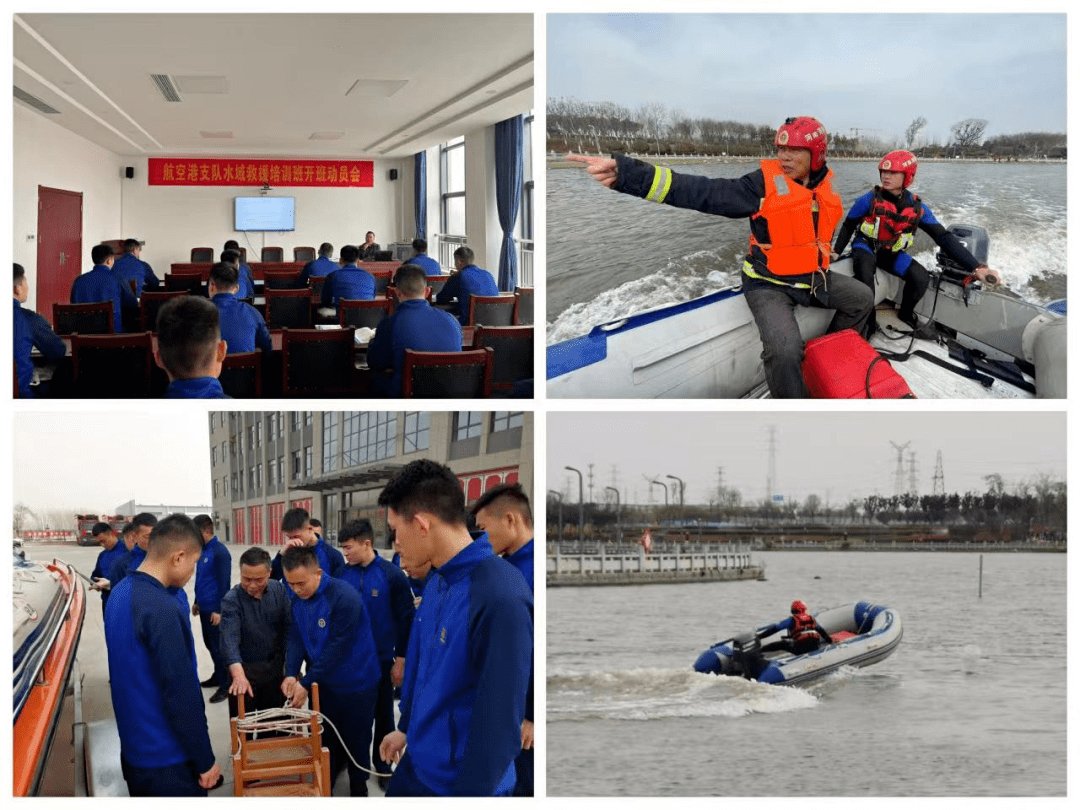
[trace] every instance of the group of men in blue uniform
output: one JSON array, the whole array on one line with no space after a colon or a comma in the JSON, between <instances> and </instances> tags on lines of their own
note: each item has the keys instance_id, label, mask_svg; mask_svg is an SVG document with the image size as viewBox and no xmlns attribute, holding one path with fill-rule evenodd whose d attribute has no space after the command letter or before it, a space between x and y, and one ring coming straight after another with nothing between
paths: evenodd
<instances>
[{"instance_id":1,"label":"group of men in blue uniform","mask_svg":"<svg viewBox=\"0 0 1080 810\"><path fill-rule=\"evenodd\" d=\"M195 574L195 602L189 613L199 615L216 672L200 685L217 688L210 702L244 697L252 708L303 707L317 683L333 774L348 769L351 796L366 796L374 728L375 768L389 795L531 795L531 763L518 756L532 747L532 596L531 519L506 517L507 510L528 516L528 500L517 486L477 504L473 514L491 533L470 537L460 482L449 468L431 461L415 461L398 472L380 495L407 569L432 568L418 611L405 572L383 559L374 548L374 533L368 521L348 522L338 534L345 556L324 542L304 509L290 509L281 520L287 546L274 562L262 548L249 548L240 559L241 582L229 590L231 558L214 535L210 517L173 515L152 524L138 515L133 550L127 552L106 524L95 576L109 569L114 581L101 580L113 702L121 741L122 768L131 795L204 795L219 782L202 700L184 584ZM401 718L395 729L392 699L395 686L401 686Z\"/></svg>"}]
</instances>

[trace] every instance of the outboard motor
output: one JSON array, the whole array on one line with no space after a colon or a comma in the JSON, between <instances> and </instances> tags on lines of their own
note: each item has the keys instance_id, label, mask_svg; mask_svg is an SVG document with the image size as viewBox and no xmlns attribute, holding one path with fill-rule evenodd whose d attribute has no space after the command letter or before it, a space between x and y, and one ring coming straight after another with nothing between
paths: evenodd
<instances>
[{"instance_id":1,"label":"outboard motor","mask_svg":"<svg viewBox=\"0 0 1080 810\"><path fill-rule=\"evenodd\" d=\"M756 634L749 632L738 635L734 639L734 649L733 656L734 662L740 674L748 680L756 680L768 665L763 653L760 641Z\"/></svg>"},{"instance_id":2,"label":"outboard motor","mask_svg":"<svg viewBox=\"0 0 1080 810\"><path fill-rule=\"evenodd\" d=\"M954 225L948 228L949 233L955 236L966 249L982 264L988 264L989 239L987 231L983 228L977 226L963 225ZM935 258L943 278L962 284L969 275L968 271L948 256L943 250L939 249Z\"/></svg>"}]
</instances>

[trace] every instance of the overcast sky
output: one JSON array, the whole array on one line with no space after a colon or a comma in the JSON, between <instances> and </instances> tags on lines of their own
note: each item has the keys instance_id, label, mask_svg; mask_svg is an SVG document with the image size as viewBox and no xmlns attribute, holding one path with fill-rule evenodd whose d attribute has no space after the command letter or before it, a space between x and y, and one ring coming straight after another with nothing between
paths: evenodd
<instances>
[{"instance_id":1,"label":"overcast sky","mask_svg":"<svg viewBox=\"0 0 1080 810\"><path fill-rule=\"evenodd\" d=\"M929 121L922 135L944 142L953 123L969 118L988 119L987 136L1035 131L1066 132L1066 18L1064 14L815 14L631 14L549 15L547 97L574 97L582 101L610 101L633 109L644 102L659 102L692 118L703 117L777 126L789 115L816 116L831 133L849 135L855 127L890 141L898 138L918 115Z\"/></svg>"},{"instance_id":2,"label":"overcast sky","mask_svg":"<svg viewBox=\"0 0 1080 810\"><path fill-rule=\"evenodd\" d=\"M721 466L725 484L739 489L745 501L759 501L765 496L769 451L768 425L774 425L778 492L801 501L811 492L834 505L875 493L893 495L897 454L889 443L911 443L905 452L903 484L908 487L908 453L915 451L918 492L931 493L937 450L942 452L945 492L985 491L984 475L999 473L1009 485L1044 472L1065 481L1065 415L1061 413L870 413L860 411L795 413L548 413L548 489L563 490L569 481L567 503L578 502L578 475L563 468L568 465L582 470L588 501L589 463L593 464L594 500L601 500L605 486L612 486L612 466L616 468L621 499L647 502L649 486L644 476L663 480L673 497L675 482L665 476L676 475L686 483L686 502L707 503L709 491L715 491ZM655 487L654 497L663 504L664 490Z\"/></svg>"},{"instance_id":3,"label":"overcast sky","mask_svg":"<svg viewBox=\"0 0 1080 810\"><path fill-rule=\"evenodd\" d=\"M87 509L107 513L133 498L139 504L211 505L210 458L207 411L190 407L174 408L168 403L153 403L154 410L117 410L90 412L21 412L13 413L14 503L22 502L34 509L45 508Z\"/></svg>"}]
</instances>

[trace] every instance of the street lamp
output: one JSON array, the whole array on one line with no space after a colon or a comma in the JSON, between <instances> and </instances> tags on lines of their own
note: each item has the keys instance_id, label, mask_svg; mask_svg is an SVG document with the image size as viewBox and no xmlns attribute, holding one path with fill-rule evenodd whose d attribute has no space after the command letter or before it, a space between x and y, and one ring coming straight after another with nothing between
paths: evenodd
<instances>
[{"instance_id":1,"label":"street lamp","mask_svg":"<svg viewBox=\"0 0 1080 810\"><path fill-rule=\"evenodd\" d=\"M579 480L579 519L578 540L580 543L583 539L584 518L583 499L583 477L581 471L567 465L564 469L577 473Z\"/></svg>"},{"instance_id":2,"label":"street lamp","mask_svg":"<svg viewBox=\"0 0 1080 810\"><path fill-rule=\"evenodd\" d=\"M558 516L558 542L561 543L563 538L563 502L562 495L560 492L553 490L549 490L549 495L555 496L558 500L559 505Z\"/></svg>"},{"instance_id":3,"label":"street lamp","mask_svg":"<svg viewBox=\"0 0 1080 810\"><path fill-rule=\"evenodd\" d=\"M621 542L620 511L620 505L619 492L616 488L608 486L604 489L612 492L615 494L616 506L616 541L617 543Z\"/></svg>"},{"instance_id":4,"label":"street lamp","mask_svg":"<svg viewBox=\"0 0 1080 810\"><path fill-rule=\"evenodd\" d=\"M681 478L670 474L665 476L677 482L678 482L678 489L680 512L680 520L685 520L684 499L684 483Z\"/></svg>"}]
</instances>

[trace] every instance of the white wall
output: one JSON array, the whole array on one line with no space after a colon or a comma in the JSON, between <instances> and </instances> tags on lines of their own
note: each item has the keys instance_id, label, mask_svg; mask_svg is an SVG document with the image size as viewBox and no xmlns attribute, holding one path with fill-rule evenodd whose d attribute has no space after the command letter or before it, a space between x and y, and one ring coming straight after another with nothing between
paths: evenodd
<instances>
[{"instance_id":1,"label":"white wall","mask_svg":"<svg viewBox=\"0 0 1080 810\"><path fill-rule=\"evenodd\" d=\"M83 193L83 255L81 259L82 272L88 272L92 267L90 252L93 246L106 239L119 238L121 221L120 193L122 166L127 165L121 157L69 132L40 114L28 110L20 104L13 102L13 175L14 185L13 208L13 261L26 267L29 278L30 295L27 306L35 307L37 268L37 205L38 185Z\"/></svg>"},{"instance_id":2,"label":"white wall","mask_svg":"<svg viewBox=\"0 0 1080 810\"><path fill-rule=\"evenodd\" d=\"M466 224L469 246L474 251L476 265L487 270L498 279L498 261L502 238L502 233L498 218L496 190L495 126L490 126L465 134L466 214Z\"/></svg>"}]
</instances>

